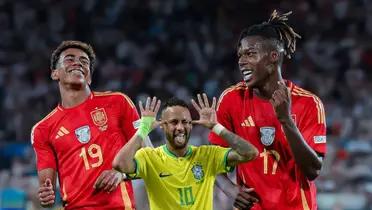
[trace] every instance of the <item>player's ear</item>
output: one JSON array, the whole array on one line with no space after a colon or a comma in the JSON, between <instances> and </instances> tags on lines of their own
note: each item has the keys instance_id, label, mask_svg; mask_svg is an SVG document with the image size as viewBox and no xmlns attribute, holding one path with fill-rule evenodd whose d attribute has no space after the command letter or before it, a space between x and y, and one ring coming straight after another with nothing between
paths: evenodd
<instances>
[{"instance_id":1,"label":"player's ear","mask_svg":"<svg viewBox=\"0 0 372 210\"><path fill-rule=\"evenodd\" d=\"M56 69L52 69L51 72L51 79L57 81L59 80L59 77L58 72L59 72L57 68Z\"/></svg>"},{"instance_id":2,"label":"player's ear","mask_svg":"<svg viewBox=\"0 0 372 210\"><path fill-rule=\"evenodd\" d=\"M270 53L270 61L273 63L277 63L279 61L279 57L280 55L278 51L274 50L273 49Z\"/></svg>"},{"instance_id":3,"label":"player's ear","mask_svg":"<svg viewBox=\"0 0 372 210\"><path fill-rule=\"evenodd\" d=\"M164 126L164 123L161 118L159 119L160 123L159 127L162 129L164 129L163 124Z\"/></svg>"}]
</instances>

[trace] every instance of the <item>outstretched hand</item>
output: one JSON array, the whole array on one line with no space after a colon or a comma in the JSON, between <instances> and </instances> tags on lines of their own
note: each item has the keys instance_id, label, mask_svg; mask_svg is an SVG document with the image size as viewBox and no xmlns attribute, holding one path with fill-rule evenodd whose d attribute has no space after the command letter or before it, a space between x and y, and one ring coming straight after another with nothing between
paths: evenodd
<instances>
[{"instance_id":1,"label":"outstretched hand","mask_svg":"<svg viewBox=\"0 0 372 210\"><path fill-rule=\"evenodd\" d=\"M154 97L152 99L149 97L147 97L145 107L143 107L142 101L139 101L139 106L141 114L141 118L144 117L154 117L155 119L155 120L152 124L151 129L153 129L157 127L161 124L161 122L156 120L156 117L158 112L160 108L161 101Z\"/></svg>"},{"instance_id":2,"label":"outstretched hand","mask_svg":"<svg viewBox=\"0 0 372 210\"><path fill-rule=\"evenodd\" d=\"M290 93L287 87L283 81L279 81L278 84L278 89L274 91L270 100L270 102L272 105L275 111L277 117L280 122L286 122L289 118L290 120L290 112L291 100Z\"/></svg>"},{"instance_id":3,"label":"outstretched hand","mask_svg":"<svg viewBox=\"0 0 372 210\"><path fill-rule=\"evenodd\" d=\"M194 124L200 124L210 129L214 128L212 127L217 124L216 109L216 99L217 98L213 97L212 104L210 107L208 99L207 94L203 93L202 96L199 94L197 94L198 102L197 104L194 99L191 100L192 104L199 114L199 120L195 120L191 122Z\"/></svg>"}]
</instances>

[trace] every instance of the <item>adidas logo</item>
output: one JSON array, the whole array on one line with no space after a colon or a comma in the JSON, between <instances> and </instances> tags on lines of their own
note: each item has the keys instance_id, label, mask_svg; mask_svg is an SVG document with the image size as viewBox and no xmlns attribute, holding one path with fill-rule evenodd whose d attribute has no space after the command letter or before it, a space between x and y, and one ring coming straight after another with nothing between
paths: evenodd
<instances>
[{"instance_id":1,"label":"adidas logo","mask_svg":"<svg viewBox=\"0 0 372 210\"><path fill-rule=\"evenodd\" d=\"M56 136L55 135L55 139L57 139L65 135L70 133L67 129L62 126L59 128L59 130Z\"/></svg>"},{"instance_id":2,"label":"adidas logo","mask_svg":"<svg viewBox=\"0 0 372 210\"><path fill-rule=\"evenodd\" d=\"M255 125L255 124L251 116L250 116L246 118L241 124L242 127L254 127Z\"/></svg>"}]
</instances>

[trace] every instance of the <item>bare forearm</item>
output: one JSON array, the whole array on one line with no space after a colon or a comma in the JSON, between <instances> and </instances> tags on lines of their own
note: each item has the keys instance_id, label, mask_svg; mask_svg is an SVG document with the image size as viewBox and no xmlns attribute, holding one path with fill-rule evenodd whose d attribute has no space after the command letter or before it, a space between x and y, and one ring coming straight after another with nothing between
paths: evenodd
<instances>
[{"instance_id":1,"label":"bare forearm","mask_svg":"<svg viewBox=\"0 0 372 210\"><path fill-rule=\"evenodd\" d=\"M294 156L296 164L298 165L304 174L309 180L313 180L319 175L322 164L322 160L318 156L314 150L307 144L302 135L296 126L292 119L282 122L282 127L287 139L289 145Z\"/></svg>"},{"instance_id":2,"label":"bare forearm","mask_svg":"<svg viewBox=\"0 0 372 210\"><path fill-rule=\"evenodd\" d=\"M113 164L113 168L121 172L126 173L131 173L135 172L135 168L134 157L137 151L141 148L143 141L141 137L135 134L127 144L123 147L121 149L117 155L116 155L114 160L112 164Z\"/></svg>"},{"instance_id":3,"label":"bare forearm","mask_svg":"<svg viewBox=\"0 0 372 210\"><path fill-rule=\"evenodd\" d=\"M239 191L239 187L234 184L227 176L227 174L221 174L216 177L216 186L222 191L229 197L235 199Z\"/></svg>"},{"instance_id":4,"label":"bare forearm","mask_svg":"<svg viewBox=\"0 0 372 210\"><path fill-rule=\"evenodd\" d=\"M228 144L228 145L240 155L245 159L241 161L243 162L254 159L258 154L258 152L257 148L250 143L249 142L238 135L230 131L225 128L225 130L224 128L220 134L220 135Z\"/></svg>"}]
</instances>

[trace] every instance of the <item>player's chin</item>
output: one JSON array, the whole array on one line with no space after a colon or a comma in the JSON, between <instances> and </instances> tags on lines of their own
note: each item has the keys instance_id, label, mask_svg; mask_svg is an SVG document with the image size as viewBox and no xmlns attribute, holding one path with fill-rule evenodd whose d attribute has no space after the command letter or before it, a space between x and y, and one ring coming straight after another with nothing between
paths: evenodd
<instances>
[{"instance_id":1,"label":"player's chin","mask_svg":"<svg viewBox=\"0 0 372 210\"><path fill-rule=\"evenodd\" d=\"M188 142L189 141L185 139L185 140L181 142L179 141L174 141L174 148L177 149L182 149L186 147Z\"/></svg>"}]
</instances>

